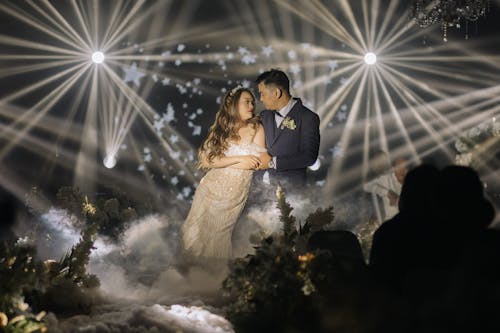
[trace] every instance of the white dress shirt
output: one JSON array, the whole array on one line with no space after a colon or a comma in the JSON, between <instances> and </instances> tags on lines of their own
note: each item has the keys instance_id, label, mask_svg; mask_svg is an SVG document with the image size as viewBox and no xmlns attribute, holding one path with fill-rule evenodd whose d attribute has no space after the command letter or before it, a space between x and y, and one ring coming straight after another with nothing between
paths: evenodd
<instances>
[{"instance_id":1,"label":"white dress shirt","mask_svg":"<svg viewBox=\"0 0 500 333\"><path fill-rule=\"evenodd\" d=\"M296 99L290 98L289 102L282 108L276 111L281 115L281 116L274 114L275 122L278 129L282 122L292 109L297 101ZM274 167L272 168L276 169L277 167L277 160L276 156L273 156L272 159Z\"/></svg>"},{"instance_id":2,"label":"white dress shirt","mask_svg":"<svg viewBox=\"0 0 500 333\"><path fill-rule=\"evenodd\" d=\"M295 99L291 98L290 100L284 107L276 111L282 116L274 115L277 128L278 127L279 127L284 119L289 113L297 101Z\"/></svg>"}]
</instances>

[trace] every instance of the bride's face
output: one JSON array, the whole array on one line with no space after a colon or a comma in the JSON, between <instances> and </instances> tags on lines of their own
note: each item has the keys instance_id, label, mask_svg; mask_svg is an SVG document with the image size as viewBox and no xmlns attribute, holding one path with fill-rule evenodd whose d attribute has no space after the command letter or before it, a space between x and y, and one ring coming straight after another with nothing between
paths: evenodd
<instances>
[{"instance_id":1,"label":"bride's face","mask_svg":"<svg viewBox=\"0 0 500 333\"><path fill-rule=\"evenodd\" d=\"M245 91L243 91L240 96L238 103L238 112L241 120L244 121L249 119L253 117L254 108L255 102L254 98L249 92Z\"/></svg>"}]
</instances>

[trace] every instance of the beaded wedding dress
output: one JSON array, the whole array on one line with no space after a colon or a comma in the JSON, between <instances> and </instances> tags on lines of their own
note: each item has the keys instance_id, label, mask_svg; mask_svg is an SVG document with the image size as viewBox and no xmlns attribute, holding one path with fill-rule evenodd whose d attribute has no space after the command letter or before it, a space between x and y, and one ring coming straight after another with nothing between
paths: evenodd
<instances>
[{"instance_id":1,"label":"beaded wedding dress","mask_svg":"<svg viewBox=\"0 0 500 333\"><path fill-rule=\"evenodd\" d=\"M233 229L246 203L253 174L253 170L245 170L226 167L210 169L201 180L195 193L191 209L182 227L182 233L185 250L190 254L197 257L218 258L230 258L232 254L232 245L231 241ZM242 144L230 144L225 154L227 156L256 155L267 150L254 143L244 143Z\"/></svg>"}]
</instances>

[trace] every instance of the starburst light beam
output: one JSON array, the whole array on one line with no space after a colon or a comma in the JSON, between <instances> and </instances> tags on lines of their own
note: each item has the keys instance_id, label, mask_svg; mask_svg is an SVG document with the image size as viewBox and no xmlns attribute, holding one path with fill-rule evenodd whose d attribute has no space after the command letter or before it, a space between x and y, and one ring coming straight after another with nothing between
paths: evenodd
<instances>
[{"instance_id":1,"label":"starburst light beam","mask_svg":"<svg viewBox=\"0 0 500 333\"><path fill-rule=\"evenodd\" d=\"M374 65L377 61L377 57L375 53L371 52L365 54L364 58L364 62L368 65Z\"/></svg>"},{"instance_id":2,"label":"starburst light beam","mask_svg":"<svg viewBox=\"0 0 500 333\"><path fill-rule=\"evenodd\" d=\"M94 63L99 64L105 61L105 57L103 53L99 51L97 51L92 54L91 59Z\"/></svg>"}]
</instances>

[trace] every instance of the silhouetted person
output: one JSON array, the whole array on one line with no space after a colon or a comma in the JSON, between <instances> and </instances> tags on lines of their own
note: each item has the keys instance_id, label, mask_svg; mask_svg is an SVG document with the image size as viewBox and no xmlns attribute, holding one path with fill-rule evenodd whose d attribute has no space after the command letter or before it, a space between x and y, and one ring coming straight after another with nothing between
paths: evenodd
<instances>
[{"instance_id":1,"label":"silhouetted person","mask_svg":"<svg viewBox=\"0 0 500 333\"><path fill-rule=\"evenodd\" d=\"M336 231L319 231L315 233L309 238L308 245L308 251L321 250L329 250L335 258L342 267L342 268L351 273L356 273L364 269L365 267L362 251L358 239L352 232L348 231L334 230Z\"/></svg>"},{"instance_id":2,"label":"silhouetted person","mask_svg":"<svg viewBox=\"0 0 500 333\"><path fill-rule=\"evenodd\" d=\"M374 234L370 257L370 268L377 279L396 289L400 288L410 267L423 258L418 258L423 254L420 250L427 245L423 241L432 231L436 226L437 212L436 214L435 199L439 172L435 167L428 165L422 165L410 171L406 176L399 200L399 213L394 217L383 224Z\"/></svg>"},{"instance_id":3,"label":"silhouetted person","mask_svg":"<svg viewBox=\"0 0 500 333\"><path fill-rule=\"evenodd\" d=\"M478 175L472 168L461 166L448 166L441 171L439 196L441 201L440 217L450 228L457 241L461 242L470 238L472 233L476 233L484 229L490 225L494 217L494 209L492 205L484 196L484 186Z\"/></svg>"},{"instance_id":4,"label":"silhouetted person","mask_svg":"<svg viewBox=\"0 0 500 333\"><path fill-rule=\"evenodd\" d=\"M373 179L365 183L363 187L364 191L371 193L375 195L382 200L383 204L380 208L381 222L391 218L398 213L398 204L403 183L408 170L408 161L404 158L401 157L394 160L392 164L392 167L389 172L384 173ZM381 156L376 158L381 159Z\"/></svg>"},{"instance_id":5,"label":"silhouetted person","mask_svg":"<svg viewBox=\"0 0 500 333\"><path fill-rule=\"evenodd\" d=\"M16 241L16 236L12 230L12 228L15 222L17 207L15 198L9 193L2 189L0 189L0 242L7 241Z\"/></svg>"},{"instance_id":6,"label":"silhouetted person","mask_svg":"<svg viewBox=\"0 0 500 333\"><path fill-rule=\"evenodd\" d=\"M466 327L471 331L483 326L485 318L479 315L478 308L490 304L499 304L479 300L481 293L475 289L480 285L488 285L483 274L481 279L473 278L475 272L489 265L476 265L479 258L493 252L500 253L499 241L495 233L485 230L494 217L493 206L483 197L483 186L476 172L471 168L459 166L449 166L439 172L433 167L423 166L415 169L407 175L400 199L400 213L393 219L387 222L375 232L370 265L374 276L400 295L410 306L416 331L427 332L455 331ZM499 275L500 270L487 268L488 275ZM479 250L488 243L487 250Z\"/></svg>"},{"instance_id":7,"label":"silhouetted person","mask_svg":"<svg viewBox=\"0 0 500 333\"><path fill-rule=\"evenodd\" d=\"M444 199L440 216L450 231L448 236L456 250L454 258L454 269L451 275L446 297L449 302L450 312L453 317L455 325L452 329L487 332L500 332L500 326L495 314L500 306L500 235L498 230L487 229L493 220L495 212L493 206L484 196L484 186L476 172L471 168L459 166L448 166L442 172L440 196Z\"/></svg>"}]
</instances>

